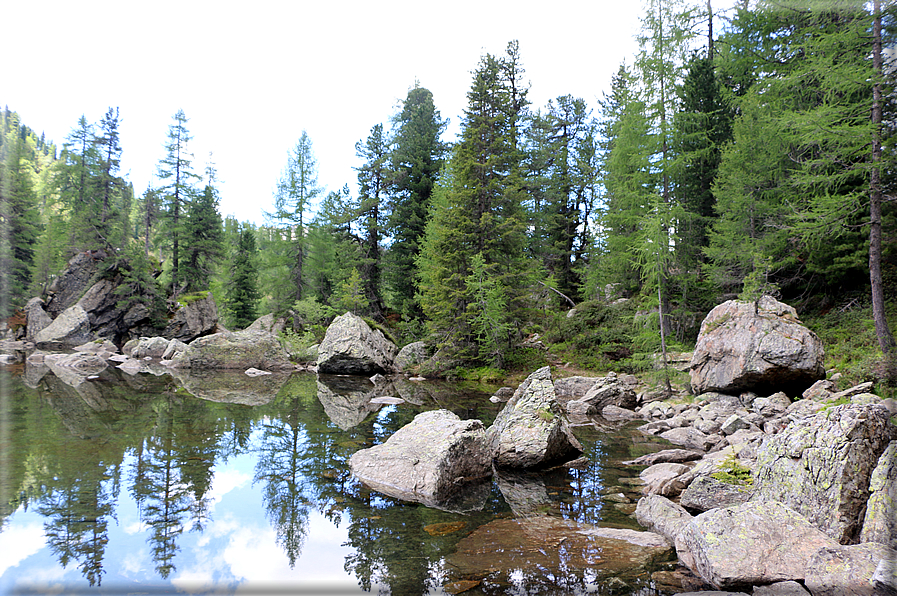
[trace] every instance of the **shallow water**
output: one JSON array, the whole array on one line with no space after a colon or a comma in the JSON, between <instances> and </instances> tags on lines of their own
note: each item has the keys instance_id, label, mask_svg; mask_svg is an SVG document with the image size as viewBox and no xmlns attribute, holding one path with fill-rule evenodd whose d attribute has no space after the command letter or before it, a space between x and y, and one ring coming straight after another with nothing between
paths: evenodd
<instances>
[{"instance_id":1,"label":"shallow water","mask_svg":"<svg viewBox=\"0 0 897 596\"><path fill-rule=\"evenodd\" d=\"M499 409L484 390L436 382L405 382L378 389L365 380L299 374L251 379L239 373L175 378L161 371L130 376L109 368L95 378L57 376L45 368L19 367L0 372L0 594L297 593L371 593L404 595L436 593L492 594L673 594L678 586L664 584L674 565L663 560L643 560L619 547L581 534L568 538L584 525L641 529L630 515L638 496L628 478L638 472L617 463L663 448L631 428L614 428L598 423L574 429L591 462L585 469L498 476L486 489L485 505L473 513L460 514L400 501L367 489L348 474L348 457L357 450L383 441L420 412L441 407L490 425ZM397 394L407 401L400 404L370 404L372 396Z\"/></svg>"}]
</instances>

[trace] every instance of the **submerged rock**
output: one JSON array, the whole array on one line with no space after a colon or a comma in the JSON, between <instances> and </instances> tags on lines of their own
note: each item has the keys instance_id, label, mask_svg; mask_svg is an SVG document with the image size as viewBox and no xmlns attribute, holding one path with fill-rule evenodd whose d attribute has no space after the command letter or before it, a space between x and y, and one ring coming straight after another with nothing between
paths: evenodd
<instances>
[{"instance_id":1,"label":"submerged rock","mask_svg":"<svg viewBox=\"0 0 897 596\"><path fill-rule=\"evenodd\" d=\"M452 412L445 410L435 410L418 414L412 422L399 429L382 444L358 451L351 456L349 463L352 473L364 483L375 490L400 499L418 502L437 508L460 511L480 509L485 503L492 471L483 424L477 420L462 420Z\"/></svg>"},{"instance_id":2,"label":"submerged rock","mask_svg":"<svg viewBox=\"0 0 897 596\"><path fill-rule=\"evenodd\" d=\"M670 544L661 536L648 532L602 528L550 516L539 516L520 519L499 519L485 524L459 542L455 553L447 557L448 566L457 577L487 578L494 583L507 583L519 569L540 571L547 586L557 590L559 578L569 583L570 593L574 593L572 583L583 580L586 573L590 582L616 577L624 579L637 577L647 567L671 559L673 552ZM527 578L531 583L528 593L542 593L534 585L541 580L538 574L533 574Z\"/></svg>"},{"instance_id":3,"label":"submerged rock","mask_svg":"<svg viewBox=\"0 0 897 596\"><path fill-rule=\"evenodd\" d=\"M549 367L546 366L534 372L518 387L513 396L505 405L487 432L487 438L493 461L497 467L520 468L544 467L578 458L583 448L570 429L562 408L556 398Z\"/></svg>"},{"instance_id":4,"label":"submerged rock","mask_svg":"<svg viewBox=\"0 0 897 596\"><path fill-rule=\"evenodd\" d=\"M799 394L825 375L823 363L824 352L821 341L815 334L800 323L794 309L765 295L756 302L728 301L714 308L703 321L691 364L691 384L696 393L711 391L734 393L745 390L761 391L771 388Z\"/></svg>"},{"instance_id":5,"label":"submerged rock","mask_svg":"<svg viewBox=\"0 0 897 596\"><path fill-rule=\"evenodd\" d=\"M317 398L321 403L328 418L342 430L347 430L356 426L362 422L373 412L378 410L382 404L372 403L372 399L380 395L377 389L367 378L323 375L318 375L317 380Z\"/></svg>"}]
</instances>

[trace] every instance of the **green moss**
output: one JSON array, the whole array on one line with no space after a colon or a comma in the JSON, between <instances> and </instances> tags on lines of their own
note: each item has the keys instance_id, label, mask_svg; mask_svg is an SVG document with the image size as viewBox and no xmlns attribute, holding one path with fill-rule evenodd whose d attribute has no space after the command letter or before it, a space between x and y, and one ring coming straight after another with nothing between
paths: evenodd
<instances>
[{"instance_id":1,"label":"green moss","mask_svg":"<svg viewBox=\"0 0 897 596\"><path fill-rule=\"evenodd\" d=\"M717 329L722 326L728 322L732 319L732 315L729 313L725 313L725 314L709 322L706 326L704 330L705 333L709 333Z\"/></svg>"},{"instance_id":2,"label":"green moss","mask_svg":"<svg viewBox=\"0 0 897 596\"><path fill-rule=\"evenodd\" d=\"M546 422L550 422L554 420L554 414L550 411L541 407L537 412L537 415Z\"/></svg>"}]
</instances>

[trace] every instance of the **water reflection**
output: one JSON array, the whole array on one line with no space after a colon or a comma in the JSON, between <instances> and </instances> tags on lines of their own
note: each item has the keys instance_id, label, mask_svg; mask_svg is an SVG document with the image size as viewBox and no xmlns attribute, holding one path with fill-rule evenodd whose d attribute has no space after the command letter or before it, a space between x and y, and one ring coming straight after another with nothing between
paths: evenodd
<instances>
[{"instance_id":1,"label":"water reflection","mask_svg":"<svg viewBox=\"0 0 897 596\"><path fill-rule=\"evenodd\" d=\"M0 371L0 457L0 591L70 591L75 588L156 589L175 591L197 586L233 593L262 581L286 582L288 586L317 585L326 580L392 594L420 594L437 591L447 582L481 581L489 577L461 577L452 562L461 541L500 520L539 518L638 527L603 499L626 472L605 462L632 458L651 448L627 434L609 440L597 430L577 429L594 462L587 470L561 470L539 475L504 475L484 486L478 511L463 515L402 501L368 489L350 477L347 462L353 452L384 440L422 411L441 407L490 425L499 407L488 402L488 393L471 394L447 384L403 382L375 389L367 380L316 378L310 374L252 379L241 374L176 379L168 375L127 375L110 368L70 385L49 371L22 376ZM543 579L519 584L534 586L562 585L551 579L577 560L561 547L547 560L558 569L522 569ZM44 545L27 552L19 548L20 537L39 528ZM405 398L408 403L383 407L368 404L371 397L384 392ZM467 593L504 593L505 587L487 581ZM588 573L577 575L580 587L589 583Z\"/></svg>"}]
</instances>

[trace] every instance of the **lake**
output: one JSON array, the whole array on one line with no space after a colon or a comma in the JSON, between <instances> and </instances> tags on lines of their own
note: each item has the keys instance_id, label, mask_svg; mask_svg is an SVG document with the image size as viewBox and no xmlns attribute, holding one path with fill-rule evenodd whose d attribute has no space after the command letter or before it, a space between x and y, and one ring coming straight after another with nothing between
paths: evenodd
<instances>
[{"instance_id":1,"label":"lake","mask_svg":"<svg viewBox=\"0 0 897 596\"><path fill-rule=\"evenodd\" d=\"M178 377L159 369L131 376L111 367L93 377L19 363L0 372L0 594L321 594L594 594L666 595L676 593L674 561L619 564L628 554L610 552L610 547L567 542L567 534L584 524L641 530L631 515L639 495L630 477L639 471L618 463L665 447L635 430L597 421L574 429L590 461L586 468L498 476L485 487L481 505L474 512L456 513L398 500L368 489L349 474L347 460L356 450L380 443L423 411L440 408L490 424L502 406L489 402L491 388L404 380L378 388L365 379L299 373L251 378L237 372ZM406 401L395 406L369 403L377 395L398 395Z\"/></svg>"}]
</instances>

